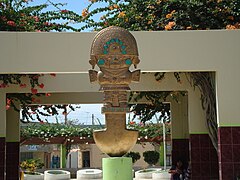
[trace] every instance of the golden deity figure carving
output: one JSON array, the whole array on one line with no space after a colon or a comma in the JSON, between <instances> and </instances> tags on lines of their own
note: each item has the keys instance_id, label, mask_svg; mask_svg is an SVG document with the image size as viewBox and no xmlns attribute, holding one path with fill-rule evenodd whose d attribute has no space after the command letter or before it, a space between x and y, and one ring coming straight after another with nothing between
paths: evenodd
<instances>
[{"instance_id":1,"label":"golden deity figure carving","mask_svg":"<svg viewBox=\"0 0 240 180\"><path fill-rule=\"evenodd\" d=\"M105 113L107 129L94 132L94 139L98 147L104 152L111 156L121 156L127 152L137 141L138 133L137 131L129 130L126 129L126 112L128 112L127 99L127 91L130 90L129 85L132 82L138 82L140 78L140 70L136 69L139 62L137 44L135 39L131 33L124 29L119 27L115 27L111 26L102 30L93 38L89 63L91 64L92 68L89 72L90 82L98 82L100 85L100 91L103 91L104 95L104 106L101 113ZM95 70L96 65L99 70ZM130 70L131 68L135 70Z\"/></svg>"}]
</instances>

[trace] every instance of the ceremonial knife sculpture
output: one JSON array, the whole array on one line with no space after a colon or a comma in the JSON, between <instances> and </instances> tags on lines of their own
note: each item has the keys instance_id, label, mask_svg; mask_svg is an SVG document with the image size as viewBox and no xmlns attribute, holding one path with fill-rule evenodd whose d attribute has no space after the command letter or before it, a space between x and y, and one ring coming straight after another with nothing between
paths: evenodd
<instances>
[{"instance_id":1,"label":"ceremonial knife sculpture","mask_svg":"<svg viewBox=\"0 0 240 180\"><path fill-rule=\"evenodd\" d=\"M138 131L130 130L126 130L126 114L129 110L127 104L127 91L130 91L129 85L132 81L136 82L139 81L140 75L140 70L135 70L139 61L136 41L132 34L123 28L111 26L102 30L94 37L91 49L91 54L89 63L93 66L89 72L90 82L98 82L100 85L100 91L103 91L104 95L104 105L101 112L105 114L106 129L97 131L93 134L95 142L101 151L112 157L120 157L127 153L136 143L138 136ZM94 69L97 64L99 71L95 70ZM131 72L129 68L135 69Z\"/></svg>"}]
</instances>

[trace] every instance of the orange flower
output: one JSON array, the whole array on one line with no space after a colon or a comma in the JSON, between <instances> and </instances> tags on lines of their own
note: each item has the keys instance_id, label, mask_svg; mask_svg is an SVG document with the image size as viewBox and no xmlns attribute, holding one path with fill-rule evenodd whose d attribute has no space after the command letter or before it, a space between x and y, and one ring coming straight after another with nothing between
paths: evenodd
<instances>
[{"instance_id":1,"label":"orange flower","mask_svg":"<svg viewBox=\"0 0 240 180\"><path fill-rule=\"evenodd\" d=\"M159 5L162 1L163 0L157 0L156 4Z\"/></svg>"},{"instance_id":2,"label":"orange flower","mask_svg":"<svg viewBox=\"0 0 240 180\"><path fill-rule=\"evenodd\" d=\"M148 24L152 24L152 22L154 21L150 20L149 19Z\"/></svg>"},{"instance_id":3,"label":"orange flower","mask_svg":"<svg viewBox=\"0 0 240 180\"><path fill-rule=\"evenodd\" d=\"M116 9L118 9L120 7L116 4L115 4L112 6Z\"/></svg>"},{"instance_id":4,"label":"orange flower","mask_svg":"<svg viewBox=\"0 0 240 180\"><path fill-rule=\"evenodd\" d=\"M171 12L170 14L167 14L166 17L168 19L172 17L172 16Z\"/></svg>"},{"instance_id":5,"label":"orange flower","mask_svg":"<svg viewBox=\"0 0 240 180\"><path fill-rule=\"evenodd\" d=\"M125 12L120 12L118 16L118 18L122 18L126 16Z\"/></svg>"},{"instance_id":6,"label":"orange flower","mask_svg":"<svg viewBox=\"0 0 240 180\"><path fill-rule=\"evenodd\" d=\"M88 10L87 9L83 9L82 14L83 17L86 17L88 14Z\"/></svg>"},{"instance_id":7,"label":"orange flower","mask_svg":"<svg viewBox=\"0 0 240 180\"><path fill-rule=\"evenodd\" d=\"M168 23L171 27L175 26L177 24L173 21L172 21Z\"/></svg>"},{"instance_id":8,"label":"orange flower","mask_svg":"<svg viewBox=\"0 0 240 180\"><path fill-rule=\"evenodd\" d=\"M234 17L232 16L228 16L229 21L230 20L234 20Z\"/></svg>"},{"instance_id":9,"label":"orange flower","mask_svg":"<svg viewBox=\"0 0 240 180\"><path fill-rule=\"evenodd\" d=\"M165 30L171 30L173 28L171 26L167 25L165 26Z\"/></svg>"},{"instance_id":10,"label":"orange flower","mask_svg":"<svg viewBox=\"0 0 240 180\"><path fill-rule=\"evenodd\" d=\"M165 30L171 30L174 25L175 27L176 23L173 21L169 22L165 27Z\"/></svg>"},{"instance_id":11,"label":"orange flower","mask_svg":"<svg viewBox=\"0 0 240 180\"><path fill-rule=\"evenodd\" d=\"M227 24L226 29L231 30L238 29L233 25L228 25Z\"/></svg>"}]
</instances>

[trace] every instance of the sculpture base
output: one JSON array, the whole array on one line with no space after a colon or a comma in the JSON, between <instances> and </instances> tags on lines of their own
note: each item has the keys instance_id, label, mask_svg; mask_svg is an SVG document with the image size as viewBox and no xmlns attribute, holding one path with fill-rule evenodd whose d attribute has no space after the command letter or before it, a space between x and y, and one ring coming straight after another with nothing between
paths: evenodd
<instances>
[{"instance_id":1,"label":"sculpture base","mask_svg":"<svg viewBox=\"0 0 240 180\"><path fill-rule=\"evenodd\" d=\"M109 158L103 158L102 160L103 176L103 180L133 180L132 171L132 159L127 157L111 157Z\"/></svg>"}]
</instances>

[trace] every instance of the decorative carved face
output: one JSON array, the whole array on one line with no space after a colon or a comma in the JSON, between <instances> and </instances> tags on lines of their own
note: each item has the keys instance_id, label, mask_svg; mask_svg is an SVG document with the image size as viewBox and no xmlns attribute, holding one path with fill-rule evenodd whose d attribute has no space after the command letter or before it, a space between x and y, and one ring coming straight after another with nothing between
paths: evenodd
<instances>
[{"instance_id":1,"label":"decorative carved face","mask_svg":"<svg viewBox=\"0 0 240 180\"><path fill-rule=\"evenodd\" d=\"M97 65L102 69L108 69L125 68L129 67L133 64L135 68L139 62L137 46L136 42L134 38L131 33L130 33L124 29L119 27L111 27L104 29L101 31L96 35L91 48L91 54L90 61L89 61L92 66L92 69L94 69L94 66Z\"/></svg>"},{"instance_id":2,"label":"decorative carved face","mask_svg":"<svg viewBox=\"0 0 240 180\"><path fill-rule=\"evenodd\" d=\"M127 68L131 66L132 62L133 56L131 56L127 55L126 47L122 41L117 38L110 39L112 40L107 41L103 48L103 55L96 56L97 60L97 65L101 68L111 69L122 68Z\"/></svg>"}]
</instances>

